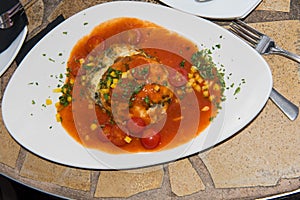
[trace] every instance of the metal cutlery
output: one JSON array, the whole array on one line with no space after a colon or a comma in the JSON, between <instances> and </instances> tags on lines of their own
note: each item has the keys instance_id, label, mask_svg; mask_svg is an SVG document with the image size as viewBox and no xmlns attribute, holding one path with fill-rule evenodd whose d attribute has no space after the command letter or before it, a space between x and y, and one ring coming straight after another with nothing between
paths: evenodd
<instances>
[{"instance_id":1,"label":"metal cutlery","mask_svg":"<svg viewBox=\"0 0 300 200\"><path fill-rule=\"evenodd\" d=\"M283 55L296 61L300 63L300 57L297 55L286 51L276 46L275 42L271 38L266 35L261 33L240 20L236 20L230 24L230 31L234 34L245 40L252 47L261 54L276 54ZM270 98L280 109L289 119L293 121L297 118L299 112L299 108L294 104L287 99L273 88L270 95Z\"/></svg>"},{"instance_id":2,"label":"metal cutlery","mask_svg":"<svg viewBox=\"0 0 300 200\"><path fill-rule=\"evenodd\" d=\"M23 5L19 2L14 6L12 8L5 12L0 15L0 29L6 29L12 27L14 23L13 18L12 20L13 16L14 16L21 11L22 11L21 14L23 13L25 8L31 3L32 3L32 0L29 0L28 2Z\"/></svg>"},{"instance_id":3,"label":"metal cutlery","mask_svg":"<svg viewBox=\"0 0 300 200\"><path fill-rule=\"evenodd\" d=\"M256 30L240 20L236 20L230 24L231 31L235 33L237 35L241 37L245 40L254 48L261 54L276 54L284 56L297 62L300 63L300 56L283 49L277 46L272 38Z\"/></svg>"}]
</instances>

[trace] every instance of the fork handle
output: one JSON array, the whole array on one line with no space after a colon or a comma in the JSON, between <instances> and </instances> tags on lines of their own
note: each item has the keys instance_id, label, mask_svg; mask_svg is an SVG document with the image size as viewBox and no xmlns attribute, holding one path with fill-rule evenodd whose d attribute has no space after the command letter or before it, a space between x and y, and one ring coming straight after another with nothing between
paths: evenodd
<instances>
[{"instance_id":1,"label":"fork handle","mask_svg":"<svg viewBox=\"0 0 300 200\"><path fill-rule=\"evenodd\" d=\"M294 120L297 118L299 112L299 108L283 96L273 88L272 88L270 96L270 98L282 111L289 119L293 121Z\"/></svg>"},{"instance_id":2,"label":"fork handle","mask_svg":"<svg viewBox=\"0 0 300 200\"><path fill-rule=\"evenodd\" d=\"M293 60L299 63L300 63L300 56L290 52L281 48L277 46L275 47L273 47L271 48L269 53L271 53L281 55Z\"/></svg>"}]
</instances>

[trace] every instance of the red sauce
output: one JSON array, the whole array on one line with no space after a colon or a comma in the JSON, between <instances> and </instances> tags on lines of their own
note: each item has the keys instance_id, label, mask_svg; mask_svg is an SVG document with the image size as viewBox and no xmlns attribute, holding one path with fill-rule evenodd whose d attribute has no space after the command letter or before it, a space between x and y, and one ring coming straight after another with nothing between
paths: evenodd
<instances>
[{"instance_id":1,"label":"red sauce","mask_svg":"<svg viewBox=\"0 0 300 200\"><path fill-rule=\"evenodd\" d=\"M89 100L79 103L71 102L67 107L59 106L58 111L62 120L62 125L71 136L78 142L87 147L101 150L111 153L122 153L123 150L131 152L152 151L157 151L166 148L172 148L188 142L198 135L209 125L211 117L215 115L217 110L208 98L203 96L202 92L193 91L196 92L188 94L182 99L175 97L168 107L166 120L163 127L159 132L161 136L159 145L153 149L146 149L141 143L140 138L130 137L132 140L128 143L123 141L119 142L118 137L122 137L124 133L114 124L110 123L110 116L98 105L92 103L92 108ZM192 42L176 33L170 31L149 22L133 18L117 18L101 24L95 28L91 33L77 42L72 51L68 61L68 67L70 71L70 77L65 81L67 82L83 74L78 73L81 66L79 60L86 57L94 47L101 42L108 39L121 32L128 30L139 28L152 28L144 32L128 32L129 36L125 38L130 43L144 47L143 49L147 54L156 58L162 64L180 71L189 72L192 65L190 59L194 53L198 51L197 47ZM109 132L114 131L115 134L108 139L111 141L116 141L114 146L103 134L99 133L99 128L91 129L91 124L95 122L95 117L98 125L110 124L101 130ZM220 97L220 92L216 91L214 96ZM102 48L105 49L109 44L105 43ZM191 99L195 98L194 93L197 99L194 103ZM205 107L208 107L204 112L200 110ZM80 113L80 117L76 117L75 113ZM183 112L187 113L182 119ZM184 60L184 66L181 64Z\"/></svg>"}]
</instances>

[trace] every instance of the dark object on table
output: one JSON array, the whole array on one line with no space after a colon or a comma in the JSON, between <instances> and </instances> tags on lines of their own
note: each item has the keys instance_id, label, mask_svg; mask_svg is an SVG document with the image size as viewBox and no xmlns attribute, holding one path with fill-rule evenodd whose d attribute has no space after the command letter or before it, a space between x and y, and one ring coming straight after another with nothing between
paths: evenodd
<instances>
[{"instance_id":1,"label":"dark object on table","mask_svg":"<svg viewBox=\"0 0 300 200\"><path fill-rule=\"evenodd\" d=\"M0 200L19 200L38 199L57 200L62 200L62 198L50 195L29 187L15 181L4 176L0 174Z\"/></svg>"},{"instance_id":2,"label":"dark object on table","mask_svg":"<svg viewBox=\"0 0 300 200\"><path fill-rule=\"evenodd\" d=\"M11 18L14 22L14 25L11 27L7 29L0 29L0 53L7 49L10 45L21 32L27 24L28 23L27 19L26 14L23 9L21 11ZM0 3L0 14L4 13L5 12L11 8L19 2L18 0L1 0Z\"/></svg>"}]
</instances>

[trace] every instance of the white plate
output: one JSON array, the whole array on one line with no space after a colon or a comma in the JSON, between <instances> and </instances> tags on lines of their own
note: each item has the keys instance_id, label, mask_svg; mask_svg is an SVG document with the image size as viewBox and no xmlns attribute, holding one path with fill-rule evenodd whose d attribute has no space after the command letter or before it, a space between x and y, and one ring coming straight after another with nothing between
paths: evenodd
<instances>
[{"instance_id":1,"label":"white plate","mask_svg":"<svg viewBox=\"0 0 300 200\"><path fill-rule=\"evenodd\" d=\"M162 6L148 3L120 1L102 4L92 7L73 16L55 28L42 39L28 54L18 68L11 79L4 94L2 108L4 122L13 138L30 151L46 159L66 165L85 168L106 169L118 169L142 167L166 162L190 155L212 146L230 137L241 129L253 119L264 106L269 96L272 86L272 78L270 70L264 59L255 51L228 31L212 22ZM54 105L44 107L45 99L50 98L57 102L59 94L55 94L52 90L57 87L59 80L58 76L65 73L66 62L73 47L78 40L89 33L94 27L100 23L116 17L134 17L150 21L176 32L191 40L200 47L204 46L211 47L220 44L221 48L212 52L215 62L226 67L226 77L230 75L230 79L226 79L228 85L234 82L237 86L244 78L246 82L238 95L233 95L234 90L226 90L227 100L223 103L221 112L209 127L191 142L173 149L152 153L131 153L115 155L82 147L69 135L55 119L56 110ZM174 20L178 22L173 24Z\"/></svg>"},{"instance_id":2,"label":"white plate","mask_svg":"<svg viewBox=\"0 0 300 200\"><path fill-rule=\"evenodd\" d=\"M216 19L232 19L243 18L247 16L262 0L214 0L206 2L197 2L194 0L159 0L163 3L176 9L192 14L207 18Z\"/></svg>"},{"instance_id":3,"label":"white plate","mask_svg":"<svg viewBox=\"0 0 300 200\"><path fill-rule=\"evenodd\" d=\"M19 51L26 37L27 33L27 26L25 26L21 33L18 36L8 48L4 51L0 53L0 76L5 72L15 58Z\"/></svg>"}]
</instances>

